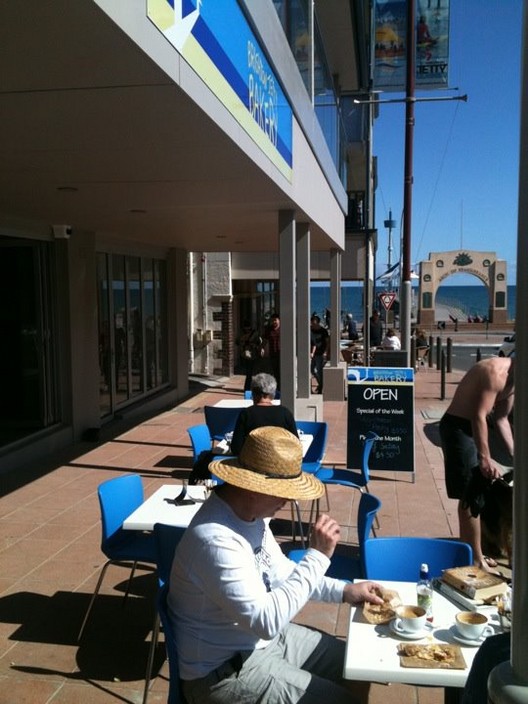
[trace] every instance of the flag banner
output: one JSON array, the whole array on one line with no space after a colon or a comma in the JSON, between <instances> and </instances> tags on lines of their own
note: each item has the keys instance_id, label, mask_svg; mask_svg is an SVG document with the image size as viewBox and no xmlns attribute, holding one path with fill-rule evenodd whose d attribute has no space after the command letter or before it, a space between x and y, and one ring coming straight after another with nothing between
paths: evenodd
<instances>
[{"instance_id":1,"label":"flag banner","mask_svg":"<svg viewBox=\"0 0 528 704\"><path fill-rule=\"evenodd\" d=\"M448 87L449 45L449 0L416 0L416 88L430 90ZM374 63L374 86L376 90L404 92L406 88L407 14L407 0L375 0L375 40Z\"/></svg>"}]
</instances>

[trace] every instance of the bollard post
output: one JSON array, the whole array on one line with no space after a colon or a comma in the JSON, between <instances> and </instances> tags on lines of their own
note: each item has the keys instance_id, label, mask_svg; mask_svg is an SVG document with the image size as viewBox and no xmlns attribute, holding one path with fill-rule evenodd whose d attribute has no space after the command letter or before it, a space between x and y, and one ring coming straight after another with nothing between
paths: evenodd
<instances>
[{"instance_id":1,"label":"bollard post","mask_svg":"<svg viewBox=\"0 0 528 704\"><path fill-rule=\"evenodd\" d=\"M452 338L448 337L447 340L446 363L446 371L447 373L451 373L452 369Z\"/></svg>"},{"instance_id":2,"label":"bollard post","mask_svg":"<svg viewBox=\"0 0 528 704\"><path fill-rule=\"evenodd\" d=\"M434 339L432 335L430 335L429 338L429 349L427 357L428 359L428 364L429 368L433 368L433 357Z\"/></svg>"},{"instance_id":3,"label":"bollard post","mask_svg":"<svg viewBox=\"0 0 528 704\"><path fill-rule=\"evenodd\" d=\"M442 342L440 337L438 336L436 339L436 364L437 370L439 370L441 365L441 360Z\"/></svg>"},{"instance_id":4,"label":"bollard post","mask_svg":"<svg viewBox=\"0 0 528 704\"><path fill-rule=\"evenodd\" d=\"M477 348L476 355L476 360L477 362L481 361L481 352L480 348Z\"/></svg>"},{"instance_id":5,"label":"bollard post","mask_svg":"<svg viewBox=\"0 0 528 704\"><path fill-rule=\"evenodd\" d=\"M446 356L444 351L442 349L441 356L441 394L440 396L441 400L445 400L446 394Z\"/></svg>"}]
</instances>

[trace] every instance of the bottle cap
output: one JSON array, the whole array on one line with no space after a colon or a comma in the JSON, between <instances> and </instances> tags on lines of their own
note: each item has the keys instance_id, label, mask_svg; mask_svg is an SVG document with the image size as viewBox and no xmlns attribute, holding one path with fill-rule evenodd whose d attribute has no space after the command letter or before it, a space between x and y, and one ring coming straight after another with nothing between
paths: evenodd
<instances>
[{"instance_id":1,"label":"bottle cap","mask_svg":"<svg viewBox=\"0 0 528 704\"><path fill-rule=\"evenodd\" d=\"M426 563L422 563L420 569L421 572L428 572L429 570L428 564Z\"/></svg>"}]
</instances>

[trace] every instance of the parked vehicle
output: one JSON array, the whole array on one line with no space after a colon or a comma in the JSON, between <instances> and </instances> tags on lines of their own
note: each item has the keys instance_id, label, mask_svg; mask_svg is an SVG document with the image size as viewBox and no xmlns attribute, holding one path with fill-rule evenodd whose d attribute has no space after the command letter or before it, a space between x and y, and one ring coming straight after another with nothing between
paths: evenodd
<instances>
[{"instance_id":1,"label":"parked vehicle","mask_svg":"<svg viewBox=\"0 0 528 704\"><path fill-rule=\"evenodd\" d=\"M515 333L505 337L503 343L498 347L497 351L497 355L501 357L507 357L511 355L511 353L515 351Z\"/></svg>"}]
</instances>

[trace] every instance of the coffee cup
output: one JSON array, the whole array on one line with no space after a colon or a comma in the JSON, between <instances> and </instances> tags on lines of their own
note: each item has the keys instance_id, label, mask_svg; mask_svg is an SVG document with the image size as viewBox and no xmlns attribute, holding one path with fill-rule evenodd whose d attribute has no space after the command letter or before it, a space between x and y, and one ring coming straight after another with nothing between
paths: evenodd
<instances>
[{"instance_id":1,"label":"coffee cup","mask_svg":"<svg viewBox=\"0 0 528 704\"><path fill-rule=\"evenodd\" d=\"M405 634L413 634L421 632L425 628L426 622L426 613L425 609L416 605L401 605L395 609L397 617L394 623L394 629L398 632Z\"/></svg>"},{"instance_id":2,"label":"coffee cup","mask_svg":"<svg viewBox=\"0 0 528 704\"><path fill-rule=\"evenodd\" d=\"M494 632L493 626L489 625L488 619L484 614L474 611L464 611L457 614L455 618L457 631L465 639L475 641L488 636L492 635Z\"/></svg>"}]
</instances>

